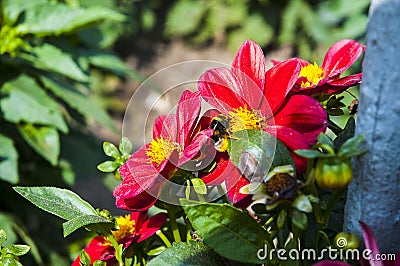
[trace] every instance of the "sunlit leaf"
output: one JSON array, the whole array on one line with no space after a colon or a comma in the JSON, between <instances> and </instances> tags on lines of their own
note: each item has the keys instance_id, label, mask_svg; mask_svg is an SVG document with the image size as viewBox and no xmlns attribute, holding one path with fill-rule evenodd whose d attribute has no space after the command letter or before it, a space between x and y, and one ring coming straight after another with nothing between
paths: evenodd
<instances>
[{"instance_id":1,"label":"sunlit leaf","mask_svg":"<svg viewBox=\"0 0 400 266\"><path fill-rule=\"evenodd\" d=\"M18 154L11 139L1 134L0 135L0 148L1 146L0 153L0 179L15 184L18 182Z\"/></svg>"}]
</instances>

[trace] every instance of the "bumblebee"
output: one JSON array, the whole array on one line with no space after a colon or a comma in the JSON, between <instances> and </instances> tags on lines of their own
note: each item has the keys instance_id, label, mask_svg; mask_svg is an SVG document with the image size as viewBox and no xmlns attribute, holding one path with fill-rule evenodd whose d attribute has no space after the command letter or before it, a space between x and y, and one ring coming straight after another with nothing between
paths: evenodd
<instances>
[{"instance_id":1,"label":"bumblebee","mask_svg":"<svg viewBox=\"0 0 400 266\"><path fill-rule=\"evenodd\" d=\"M224 152L227 151L229 143L228 139L229 137L229 133L227 128L229 127L229 118L228 118L224 115L219 115L212 120L210 124L210 128L214 130L213 136L211 137L213 140L215 144L214 145L215 149L220 152Z\"/></svg>"}]
</instances>

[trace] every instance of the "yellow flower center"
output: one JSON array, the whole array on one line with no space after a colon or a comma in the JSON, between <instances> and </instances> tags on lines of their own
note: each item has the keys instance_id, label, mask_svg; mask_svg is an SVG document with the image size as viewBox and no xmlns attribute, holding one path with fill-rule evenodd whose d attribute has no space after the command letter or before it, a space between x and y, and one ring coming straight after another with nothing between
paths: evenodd
<instances>
[{"instance_id":1,"label":"yellow flower center","mask_svg":"<svg viewBox=\"0 0 400 266\"><path fill-rule=\"evenodd\" d=\"M130 215L124 215L126 216L121 216L116 218L117 224L118 222L119 229L115 231L112 231L112 233L117 241L118 242L124 238L129 236L133 235L133 234L135 230L135 221L131 219Z\"/></svg>"},{"instance_id":2,"label":"yellow flower center","mask_svg":"<svg viewBox=\"0 0 400 266\"><path fill-rule=\"evenodd\" d=\"M315 61L314 63L303 67L302 68L300 72L299 77L303 77L307 79L307 81L302 81L301 86L303 88L309 87L313 85L317 85L319 81L323 79L325 76L324 70L317 65Z\"/></svg>"},{"instance_id":3,"label":"yellow flower center","mask_svg":"<svg viewBox=\"0 0 400 266\"><path fill-rule=\"evenodd\" d=\"M179 144L171 142L160 137L160 138L153 139L150 143L146 151L147 156L148 155L150 162L159 165L159 164L170 156L174 150L178 149L179 151Z\"/></svg>"},{"instance_id":4,"label":"yellow flower center","mask_svg":"<svg viewBox=\"0 0 400 266\"><path fill-rule=\"evenodd\" d=\"M264 120L259 113L259 112L252 110L250 110L245 107L240 107L236 109L233 110L236 112L229 112L231 118L229 122L229 131L232 133L243 130L250 129L254 129L259 130L263 128L264 126Z\"/></svg>"}]
</instances>

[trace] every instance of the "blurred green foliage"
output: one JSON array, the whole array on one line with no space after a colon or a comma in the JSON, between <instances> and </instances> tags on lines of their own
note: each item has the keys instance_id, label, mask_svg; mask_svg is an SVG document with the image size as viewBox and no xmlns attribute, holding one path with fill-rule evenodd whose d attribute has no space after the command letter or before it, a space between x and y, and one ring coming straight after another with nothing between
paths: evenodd
<instances>
[{"instance_id":1,"label":"blurred green foliage","mask_svg":"<svg viewBox=\"0 0 400 266\"><path fill-rule=\"evenodd\" d=\"M10 190L12 184L33 185L46 184L50 185L69 186L73 185L78 160L84 166L78 170L82 173L85 166L94 170L99 158L93 158L93 152L88 154L84 151L92 151L100 147L100 141L96 141L89 129L89 124L96 123L112 131L117 132L114 122L94 96L95 87L105 78L113 77L117 80L125 78L136 78L136 74L110 49L120 33L110 30L116 25L121 25L127 18L116 9L99 4L95 1L1 0L0 33L0 174L1 206L0 211L1 225L7 232L10 241L16 242L17 236L32 247L31 255L38 265L42 265L43 260L39 252L53 259L59 259L52 251L67 250L67 246L55 247L56 238L52 232L37 232L44 226L50 231L53 220L40 212L26 213L25 202ZM40 244L41 249L37 250L33 239ZM32 237L26 231L31 231Z\"/></svg>"}]
</instances>

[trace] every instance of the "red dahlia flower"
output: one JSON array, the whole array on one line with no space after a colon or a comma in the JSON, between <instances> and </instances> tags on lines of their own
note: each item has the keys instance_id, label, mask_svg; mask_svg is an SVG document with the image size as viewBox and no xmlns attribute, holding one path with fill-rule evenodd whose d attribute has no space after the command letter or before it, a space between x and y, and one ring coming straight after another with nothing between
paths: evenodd
<instances>
[{"instance_id":1,"label":"red dahlia flower","mask_svg":"<svg viewBox=\"0 0 400 266\"><path fill-rule=\"evenodd\" d=\"M119 245L123 244L124 248L128 247L132 244L144 241L158 231L167 219L167 214L161 213L155 215L148 219L147 216L147 212L133 212L129 215L117 217L116 220L120 229L112 232ZM114 265L116 262L115 255L115 251L111 243L103 236L97 236L91 240L89 244L84 249L90 257L91 263L92 264L97 260L107 261L107 265ZM79 266L80 257L78 256L72 264L72 266Z\"/></svg>"},{"instance_id":2,"label":"red dahlia flower","mask_svg":"<svg viewBox=\"0 0 400 266\"><path fill-rule=\"evenodd\" d=\"M185 91L180 98L177 109L176 114L165 115L157 118L154 123L153 130L153 140L133 154L123 166L119 170L124 182L116 187L113 194L116 198L116 204L118 208L137 211L149 209L156 202L162 186L176 171L181 166L185 163L196 157L203 145L209 138L212 134L212 129L206 129L200 132L202 123L199 118L201 103L201 98L199 92L193 93L189 91Z\"/></svg>"},{"instance_id":3,"label":"red dahlia flower","mask_svg":"<svg viewBox=\"0 0 400 266\"><path fill-rule=\"evenodd\" d=\"M298 149L306 149L316 142L318 134L326 129L326 114L320 103L311 97L304 95L297 95L289 96L290 91L297 81L301 68L300 59L291 59L277 64L267 71L265 69L265 60L262 50L255 42L247 40L240 48L233 62L231 69L219 68L208 70L200 77L198 87L202 97L220 112L231 119L229 131L234 132L246 129L262 130L275 136L289 148L294 159L298 173L304 172L306 167L306 161L292 152ZM219 170L230 180L235 179L236 186L228 186L236 196L240 187L249 182L237 176L238 172L230 161L220 163L228 170ZM240 199L246 195L240 195ZM222 178L215 176L218 180Z\"/></svg>"},{"instance_id":4,"label":"red dahlia flower","mask_svg":"<svg viewBox=\"0 0 400 266\"><path fill-rule=\"evenodd\" d=\"M357 85L361 83L362 73L360 73L344 77L339 77L360 57L365 47L360 43L353 40L341 40L330 47L326 55L320 68L314 61L313 65L306 61L300 59L302 67L298 77L300 78L292 91L310 95L319 93L328 94L336 94L342 92L350 87Z\"/></svg>"}]
</instances>

